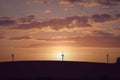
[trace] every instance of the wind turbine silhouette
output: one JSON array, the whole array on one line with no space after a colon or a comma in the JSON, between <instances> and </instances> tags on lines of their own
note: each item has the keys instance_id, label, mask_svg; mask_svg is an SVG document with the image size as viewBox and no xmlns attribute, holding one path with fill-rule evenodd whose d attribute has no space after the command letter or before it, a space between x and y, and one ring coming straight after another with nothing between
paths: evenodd
<instances>
[{"instance_id":1,"label":"wind turbine silhouette","mask_svg":"<svg viewBox=\"0 0 120 80\"><path fill-rule=\"evenodd\" d=\"M14 50L11 55L12 63L14 61L14 57L15 53Z\"/></svg>"},{"instance_id":2,"label":"wind turbine silhouette","mask_svg":"<svg viewBox=\"0 0 120 80\"><path fill-rule=\"evenodd\" d=\"M61 58L62 56L62 62L64 59L64 55L62 50Z\"/></svg>"},{"instance_id":3,"label":"wind turbine silhouette","mask_svg":"<svg viewBox=\"0 0 120 80\"><path fill-rule=\"evenodd\" d=\"M109 63L109 54L106 55L107 59L107 63Z\"/></svg>"}]
</instances>

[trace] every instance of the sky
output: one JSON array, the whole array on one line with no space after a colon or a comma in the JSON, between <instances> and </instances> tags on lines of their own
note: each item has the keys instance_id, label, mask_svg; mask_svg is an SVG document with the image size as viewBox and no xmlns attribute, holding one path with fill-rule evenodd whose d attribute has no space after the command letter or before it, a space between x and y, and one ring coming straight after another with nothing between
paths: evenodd
<instances>
[{"instance_id":1,"label":"sky","mask_svg":"<svg viewBox=\"0 0 120 80\"><path fill-rule=\"evenodd\" d=\"M15 61L28 60L61 60L61 54L64 54L64 60L67 61L80 61L95 62L99 62L106 63L106 55L109 54L109 63L115 63L117 57L120 57L120 0L0 0L0 62L7 61L11 61L11 54L13 54L14 52L15 57Z\"/></svg>"}]
</instances>

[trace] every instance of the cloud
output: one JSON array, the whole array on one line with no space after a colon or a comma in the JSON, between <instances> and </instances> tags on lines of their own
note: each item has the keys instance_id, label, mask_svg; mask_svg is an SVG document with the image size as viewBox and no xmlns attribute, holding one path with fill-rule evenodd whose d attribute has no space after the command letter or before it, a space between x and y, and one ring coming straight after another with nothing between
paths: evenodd
<instances>
[{"instance_id":1,"label":"cloud","mask_svg":"<svg viewBox=\"0 0 120 80\"><path fill-rule=\"evenodd\" d=\"M0 33L0 36L3 36L5 34Z\"/></svg>"},{"instance_id":2,"label":"cloud","mask_svg":"<svg viewBox=\"0 0 120 80\"><path fill-rule=\"evenodd\" d=\"M33 44L29 46L39 47L43 46L45 47L52 46L50 47L61 46L76 47L120 47L119 40L120 42L120 38L119 34L117 37L114 33L111 32L109 32L102 30L93 30L92 33L92 35L84 36L85 37L73 36L70 37L66 36L59 36L48 38L37 38L36 40L40 41L44 41L44 43L37 44Z\"/></svg>"},{"instance_id":3,"label":"cloud","mask_svg":"<svg viewBox=\"0 0 120 80\"><path fill-rule=\"evenodd\" d=\"M35 34L34 36L32 35L33 37L27 35L25 36L20 36L8 38L11 42L13 40L17 42L18 41L20 41L19 45L17 45L18 47L25 48L29 48L44 47L57 47L61 46L74 47L117 47L119 48L120 47L119 40L120 42L120 38L119 34L117 37L114 33L108 31L102 30L94 30L90 33L92 33L92 35L82 36L73 34L75 36L59 35L60 36L56 35L56 36L54 35L50 37L46 37L42 38L41 36L39 37L35 37ZM26 41L29 41L29 43L25 45L22 45L22 44L21 40L25 40L22 42ZM43 35L46 33L42 34ZM36 34L38 34L37 32Z\"/></svg>"},{"instance_id":4,"label":"cloud","mask_svg":"<svg viewBox=\"0 0 120 80\"><path fill-rule=\"evenodd\" d=\"M114 28L114 30L120 30L120 28Z\"/></svg>"},{"instance_id":5,"label":"cloud","mask_svg":"<svg viewBox=\"0 0 120 80\"><path fill-rule=\"evenodd\" d=\"M48 5L49 3L49 1L45 0L47 1L39 0L29 0L25 3L28 4L43 4Z\"/></svg>"},{"instance_id":6,"label":"cloud","mask_svg":"<svg viewBox=\"0 0 120 80\"><path fill-rule=\"evenodd\" d=\"M64 5L76 2L82 2L82 0L60 0L60 4Z\"/></svg>"},{"instance_id":7,"label":"cloud","mask_svg":"<svg viewBox=\"0 0 120 80\"><path fill-rule=\"evenodd\" d=\"M8 39L10 40L28 40L33 38L29 36L19 36L17 37L12 37Z\"/></svg>"},{"instance_id":8,"label":"cloud","mask_svg":"<svg viewBox=\"0 0 120 80\"><path fill-rule=\"evenodd\" d=\"M108 22L116 20L120 19L119 18L119 14L112 15L108 14L94 14L96 15L86 16L77 16L67 17L62 19L58 18L46 20L39 21L41 20L37 19L36 19L34 15L30 15L25 17L19 18L11 21L10 19L10 22L8 18L8 20L1 20L1 25L9 25L7 24L12 25L8 28L11 29L26 30L35 28L38 29L44 30L49 28L51 32L52 31L55 31L66 30L78 28L81 29L79 28L91 27L95 25L96 24L92 24L92 22L97 23L101 23Z\"/></svg>"},{"instance_id":9,"label":"cloud","mask_svg":"<svg viewBox=\"0 0 120 80\"><path fill-rule=\"evenodd\" d=\"M71 3L67 0L60 0L59 4L62 5L67 5Z\"/></svg>"},{"instance_id":10,"label":"cloud","mask_svg":"<svg viewBox=\"0 0 120 80\"><path fill-rule=\"evenodd\" d=\"M120 18L120 14L116 14L116 17L119 18Z\"/></svg>"},{"instance_id":11,"label":"cloud","mask_svg":"<svg viewBox=\"0 0 120 80\"><path fill-rule=\"evenodd\" d=\"M28 16L22 17L18 19L17 20L18 23L20 24L24 23L23 24L34 22L36 19L34 15L30 15Z\"/></svg>"},{"instance_id":12,"label":"cloud","mask_svg":"<svg viewBox=\"0 0 120 80\"><path fill-rule=\"evenodd\" d=\"M68 28L66 29L77 27L91 27L91 26L88 22L88 17L84 16L72 16L74 17L70 17L62 19L51 19L48 21L36 22L38 21L32 22L30 22L25 24L23 23L24 24L19 24L11 27L11 29L22 29L20 30L24 29L23 30L29 29L36 28L40 29L49 27L53 30L58 31L64 28Z\"/></svg>"},{"instance_id":13,"label":"cloud","mask_svg":"<svg viewBox=\"0 0 120 80\"><path fill-rule=\"evenodd\" d=\"M60 4L63 5L70 5L77 4L81 6L88 7L98 6L102 6L105 7L106 5L106 7L119 5L120 3L120 1L118 0L60 0Z\"/></svg>"},{"instance_id":14,"label":"cloud","mask_svg":"<svg viewBox=\"0 0 120 80\"><path fill-rule=\"evenodd\" d=\"M12 29L25 30L29 29L38 28L39 27L40 29L39 24L40 26L40 22L31 22L33 23L21 24L15 25L9 28Z\"/></svg>"},{"instance_id":15,"label":"cloud","mask_svg":"<svg viewBox=\"0 0 120 80\"><path fill-rule=\"evenodd\" d=\"M115 19L115 18L108 14L94 14L96 15L92 15L91 19L95 22L101 22L99 23L110 21Z\"/></svg>"},{"instance_id":16,"label":"cloud","mask_svg":"<svg viewBox=\"0 0 120 80\"><path fill-rule=\"evenodd\" d=\"M67 20L72 20L70 22L72 23L69 23L73 26L86 27L91 27L91 26L88 21L89 17L83 16L75 16L71 17L68 17Z\"/></svg>"},{"instance_id":17,"label":"cloud","mask_svg":"<svg viewBox=\"0 0 120 80\"><path fill-rule=\"evenodd\" d=\"M114 36L114 34L106 31L99 30L96 30L92 31L92 34L98 36L106 37L110 37Z\"/></svg>"},{"instance_id":18,"label":"cloud","mask_svg":"<svg viewBox=\"0 0 120 80\"><path fill-rule=\"evenodd\" d=\"M120 1L118 0L96 0L97 2L104 6L115 6L120 4Z\"/></svg>"},{"instance_id":19,"label":"cloud","mask_svg":"<svg viewBox=\"0 0 120 80\"><path fill-rule=\"evenodd\" d=\"M72 10L72 8L68 7L70 8L64 8L64 12L65 10L66 12Z\"/></svg>"},{"instance_id":20,"label":"cloud","mask_svg":"<svg viewBox=\"0 0 120 80\"><path fill-rule=\"evenodd\" d=\"M53 36L55 37L41 39L42 38L36 38L36 40L45 41L53 41L66 42L75 42L71 40L70 39L70 38L66 36Z\"/></svg>"},{"instance_id":21,"label":"cloud","mask_svg":"<svg viewBox=\"0 0 120 80\"><path fill-rule=\"evenodd\" d=\"M51 12L51 10L46 10L42 13L45 14L50 14Z\"/></svg>"},{"instance_id":22,"label":"cloud","mask_svg":"<svg viewBox=\"0 0 120 80\"><path fill-rule=\"evenodd\" d=\"M56 30L57 31L64 28L68 28L66 29L77 27L89 27L92 25L88 24L88 18L83 16L84 17L74 16L73 17L69 17L64 19L52 19L48 21L43 22L39 25L42 27L43 26L47 26L45 27L49 26L52 30ZM75 21L77 22L74 22Z\"/></svg>"},{"instance_id":23,"label":"cloud","mask_svg":"<svg viewBox=\"0 0 120 80\"><path fill-rule=\"evenodd\" d=\"M15 20L3 19L1 20L0 18L0 26L8 26L16 24L16 21Z\"/></svg>"},{"instance_id":24,"label":"cloud","mask_svg":"<svg viewBox=\"0 0 120 80\"><path fill-rule=\"evenodd\" d=\"M85 37L79 37L75 36L77 37L71 37L63 38L65 37L61 38L63 37L59 38L57 38L51 39L53 38L49 39L51 38L47 39L38 39L36 40L40 41L38 40L43 41L45 42L33 43L32 43L26 46L23 47L27 48L40 47L57 47L62 46L66 47L64 46L71 47L118 47L119 49L120 45L119 43L120 39L120 36L107 36L109 37L103 36L91 36L87 37L89 36Z\"/></svg>"},{"instance_id":25,"label":"cloud","mask_svg":"<svg viewBox=\"0 0 120 80\"><path fill-rule=\"evenodd\" d=\"M0 39L4 39L6 37L0 36Z\"/></svg>"},{"instance_id":26,"label":"cloud","mask_svg":"<svg viewBox=\"0 0 120 80\"><path fill-rule=\"evenodd\" d=\"M0 39L4 39L5 38L4 34L0 34Z\"/></svg>"}]
</instances>

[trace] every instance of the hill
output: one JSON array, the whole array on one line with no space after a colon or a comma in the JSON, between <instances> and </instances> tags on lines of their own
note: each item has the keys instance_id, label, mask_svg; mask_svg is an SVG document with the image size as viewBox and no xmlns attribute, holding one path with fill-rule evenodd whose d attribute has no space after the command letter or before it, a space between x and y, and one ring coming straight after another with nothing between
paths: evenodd
<instances>
[{"instance_id":1,"label":"hill","mask_svg":"<svg viewBox=\"0 0 120 80\"><path fill-rule=\"evenodd\" d=\"M112 64L98 63L82 62L65 61L18 61L14 62L1 62L0 65L0 80L5 79L22 79L29 80L33 79L37 80L41 79L39 80L61 80L65 79L71 80L69 79L78 80L104 80L102 79L109 80L120 80L120 65L118 64Z\"/></svg>"}]
</instances>

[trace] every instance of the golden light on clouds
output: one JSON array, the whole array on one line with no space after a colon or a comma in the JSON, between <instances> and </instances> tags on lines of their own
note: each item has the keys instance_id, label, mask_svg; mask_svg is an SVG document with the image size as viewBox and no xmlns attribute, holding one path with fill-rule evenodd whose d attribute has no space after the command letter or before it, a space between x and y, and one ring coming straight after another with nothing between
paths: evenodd
<instances>
[{"instance_id":1,"label":"golden light on clouds","mask_svg":"<svg viewBox=\"0 0 120 80\"><path fill-rule=\"evenodd\" d=\"M66 5L70 4L70 2L66 0L60 0L59 4L62 5Z\"/></svg>"},{"instance_id":2,"label":"golden light on clouds","mask_svg":"<svg viewBox=\"0 0 120 80\"><path fill-rule=\"evenodd\" d=\"M48 14L51 13L51 10L46 10L42 13L44 14Z\"/></svg>"}]
</instances>

